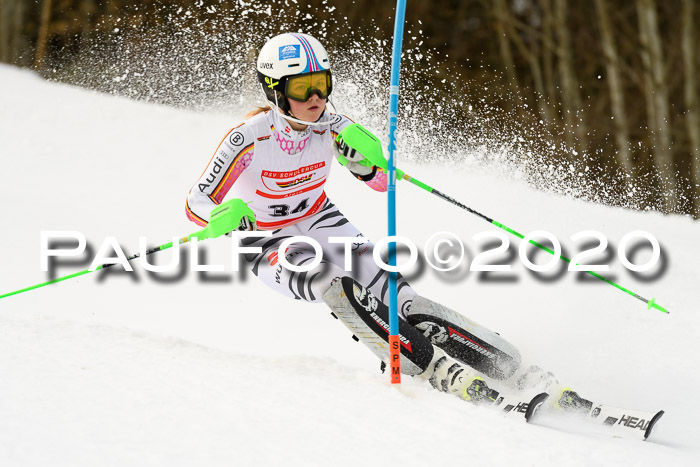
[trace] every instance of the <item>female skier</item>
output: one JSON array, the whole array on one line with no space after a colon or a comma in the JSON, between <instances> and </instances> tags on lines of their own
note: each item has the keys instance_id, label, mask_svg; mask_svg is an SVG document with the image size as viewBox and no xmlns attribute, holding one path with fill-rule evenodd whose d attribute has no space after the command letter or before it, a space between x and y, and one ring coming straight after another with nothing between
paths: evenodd
<instances>
[{"instance_id":1,"label":"female skier","mask_svg":"<svg viewBox=\"0 0 700 467\"><path fill-rule=\"evenodd\" d=\"M247 119L229 131L220 143L207 167L188 195L185 212L190 220L201 226L208 224L210 214L224 199L231 189L246 204L240 203L241 230L271 231L271 236L242 240L246 247L260 247L260 253L246 255L245 259L254 274L270 287L289 297L315 303L325 301L362 342L385 361L388 356L385 307L382 303L386 298L388 274L374 262L371 242L363 243L362 234L327 197L324 190L333 157L338 158L353 176L379 192L387 190L386 162L380 154L362 154L343 136L354 123L345 116L328 112L326 107L333 85L329 57L319 41L306 34L285 33L270 39L261 50L257 62L257 76L268 107L252 112ZM498 393L489 387L474 369L489 377L501 379L511 376L519 365L519 353L507 341L450 310L419 295L400 277L398 287L398 306L403 347L402 372L429 380L434 387L472 401L494 401ZM315 240L321 248L323 258L319 267L307 272L297 272L284 267L278 255L296 267L311 263L317 254L308 243L295 243L284 251L279 251L280 244L287 239L300 236ZM346 245L332 242L330 237L358 237L358 241ZM345 248L352 249L352 271L345 271ZM363 128L358 134L377 140Z\"/></svg>"}]
</instances>

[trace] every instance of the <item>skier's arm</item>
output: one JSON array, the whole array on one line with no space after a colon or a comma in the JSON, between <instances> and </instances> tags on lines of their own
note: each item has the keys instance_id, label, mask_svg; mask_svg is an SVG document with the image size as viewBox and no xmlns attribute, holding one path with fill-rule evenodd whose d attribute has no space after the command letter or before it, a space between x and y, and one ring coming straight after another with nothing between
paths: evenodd
<instances>
[{"instance_id":1,"label":"skier's arm","mask_svg":"<svg viewBox=\"0 0 700 467\"><path fill-rule=\"evenodd\" d=\"M345 116L339 114L334 116L331 126L331 134L333 138L332 148L335 156L339 161L343 165L349 170L354 177L364 182L370 187L376 191L383 192L387 191L387 179L386 172L380 165L372 164L368 161L360 161L365 158L361 153L357 152L355 148L345 147L341 148L336 140L338 136L347 127L355 123ZM345 157L344 152L349 152L354 150L355 157L351 158Z\"/></svg>"},{"instance_id":2,"label":"skier's arm","mask_svg":"<svg viewBox=\"0 0 700 467\"><path fill-rule=\"evenodd\" d=\"M382 192L387 191L387 170L388 164L383 154L381 141L369 131L358 124L351 124L345 126L334 140L334 153L339 162L343 165L357 178L365 182L374 190Z\"/></svg>"},{"instance_id":3,"label":"skier's arm","mask_svg":"<svg viewBox=\"0 0 700 467\"><path fill-rule=\"evenodd\" d=\"M242 124L228 132L217 148L204 172L191 189L186 200L186 216L197 225L204 226L208 223L211 210L221 203L235 181L250 164L252 160L254 147L254 139L246 125Z\"/></svg>"}]
</instances>

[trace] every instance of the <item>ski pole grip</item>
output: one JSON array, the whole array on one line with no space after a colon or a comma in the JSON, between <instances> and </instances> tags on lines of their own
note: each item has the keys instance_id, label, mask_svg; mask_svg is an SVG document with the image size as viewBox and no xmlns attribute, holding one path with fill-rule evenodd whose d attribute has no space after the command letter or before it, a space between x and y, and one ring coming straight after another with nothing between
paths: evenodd
<instances>
[{"instance_id":1,"label":"ski pole grip","mask_svg":"<svg viewBox=\"0 0 700 467\"><path fill-rule=\"evenodd\" d=\"M363 155L365 159L372 165L380 168L387 172L388 170L388 162L384 156L381 141L369 131L356 122L347 126L340 132L336 138L336 142L342 141L347 145ZM396 167L396 180L404 179L404 172ZM342 155L337 159L344 167L347 163L347 159Z\"/></svg>"},{"instance_id":2,"label":"ski pole grip","mask_svg":"<svg viewBox=\"0 0 700 467\"><path fill-rule=\"evenodd\" d=\"M246 215L251 223L255 223L255 214L242 199L233 199L219 205L211 211L209 224L203 229L189 236L189 238L195 237L201 240L218 237L227 233L238 229L243 217Z\"/></svg>"}]
</instances>

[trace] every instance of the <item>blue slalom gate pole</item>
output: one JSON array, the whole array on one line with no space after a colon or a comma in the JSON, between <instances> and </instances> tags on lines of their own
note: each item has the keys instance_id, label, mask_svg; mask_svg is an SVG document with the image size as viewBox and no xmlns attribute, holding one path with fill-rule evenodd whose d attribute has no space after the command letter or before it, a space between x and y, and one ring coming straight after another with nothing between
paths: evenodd
<instances>
[{"instance_id":1,"label":"blue slalom gate pole","mask_svg":"<svg viewBox=\"0 0 700 467\"><path fill-rule=\"evenodd\" d=\"M400 67L406 0L397 0L393 44L389 102L388 189L388 235L390 239L396 236L396 175L394 155L396 147L395 133L397 124ZM389 278L389 337L391 369L390 376L392 384L400 384L401 380L400 350L399 327L397 303L397 271L389 271ZM396 243L391 241L388 245L388 265L396 267Z\"/></svg>"}]
</instances>

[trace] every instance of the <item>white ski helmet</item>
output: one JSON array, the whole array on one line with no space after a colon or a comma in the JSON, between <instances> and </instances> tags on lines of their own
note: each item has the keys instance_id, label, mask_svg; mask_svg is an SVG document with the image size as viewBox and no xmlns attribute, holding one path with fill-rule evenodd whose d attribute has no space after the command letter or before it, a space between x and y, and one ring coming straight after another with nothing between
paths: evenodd
<instances>
[{"instance_id":1,"label":"white ski helmet","mask_svg":"<svg viewBox=\"0 0 700 467\"><path fill-rule=\"evenodd\" d=\"M319 41L310 35L298 33L285 33L274 37L267 41L259 53L257 64L257 76L268 101L288 114L289 110L288 98L299 101L304 102L314 93L324 99L328 97L332 90L332 83L330 65L327 53ZM296 79L298 86L290 87L290 77L304 76L304 80Z\"/></svg>"}]
</instances>

